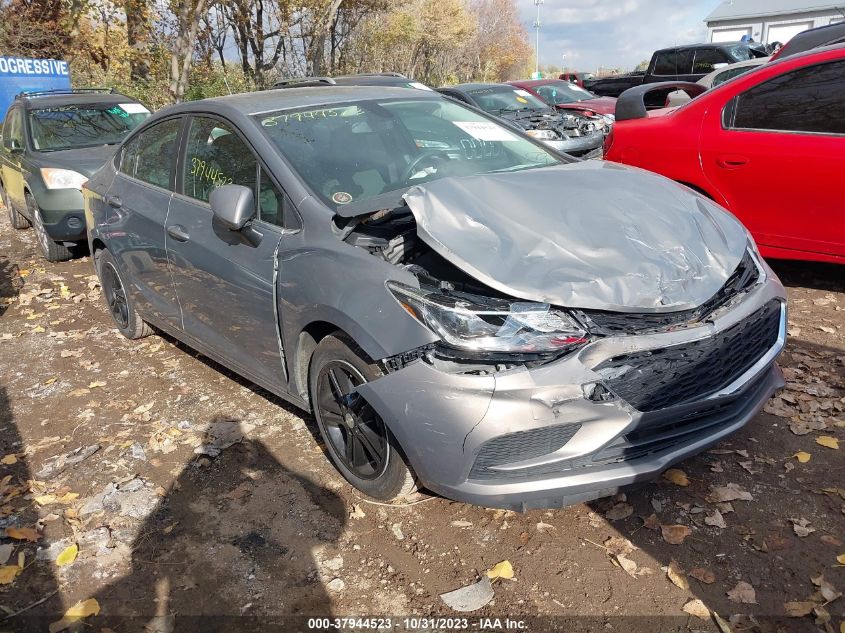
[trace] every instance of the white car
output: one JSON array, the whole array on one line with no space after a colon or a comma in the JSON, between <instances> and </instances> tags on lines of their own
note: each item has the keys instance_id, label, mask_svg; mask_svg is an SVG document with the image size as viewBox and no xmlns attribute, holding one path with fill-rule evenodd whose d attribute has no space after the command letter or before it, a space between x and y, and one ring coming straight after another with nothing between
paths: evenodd
<instances>
[{"instance_id":1,"label":"white car","mask_svg":"<svg viewBox=\"0 0 845 633\"><path fill-rule=\"evenodd\" d=\"M708 89L713 88L735 77L750 71L768 62L770 57L757 58L723 66L715 70L698 81L697 83L704 86ZM679 90L671 93L667 96L666 107L673 107L682 105L692 99L684 90Z\"/></svg>"}]
</instances>

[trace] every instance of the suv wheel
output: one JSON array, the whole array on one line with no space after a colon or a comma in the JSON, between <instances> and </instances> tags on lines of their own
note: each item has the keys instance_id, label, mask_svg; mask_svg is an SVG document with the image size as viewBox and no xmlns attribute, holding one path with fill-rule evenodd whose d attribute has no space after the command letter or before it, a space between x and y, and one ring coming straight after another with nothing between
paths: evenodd
<instances>
[{"instance_id":1,"label":"suv wheel","mask_svg":"<svg viewBox=\"0 0 845 633\"><path fill-rule=\"evenodd\" d=\"M72 256L70 250L65 246L54 241L47 233L42 221L40 210L32 194L26 193L26 200L27 208L29 212L40 250L45 259L50 262L59 262L68 260Z\"/></svg>"},{"instance_id":2,"label":"suv wheel","mask_svg":"<svg viewBox=\"0 0 845 633\"><path fill-rule=\"evenodd\" d=\"M411 494L417 488L414 475L395 439L378 414L362 397L352 392L355 387L381 376L379 368L365 359L364 355L350 339L338 332L324 338L316 348L309 367L309 389L314 415L331 460L344 477L356 488L369 496L383 500L397 499Z\"/></svg>"},{"instance_id":3,"label":"suv wheel","mask_svg":"<svg viewBox=\"0 0 845 633\"><path fill-rule=\"evenodd\" d=\"M11 224L14 229L27 229L31 224L28 219L17 211L13 206L4 188L0 184L0 200L7 210Z\"/></svg>"},{"instance_id":4,"label":"suv wheel","mask_svg":"<svg viewBox=\"0 0 845 633\"><path fill-rule=\"evenodd\" d=\"M118 272L114 258L108 250L99 250L94 254L95 266L100 282L103 296L108 309L119 331L128 339L139 339L151 334L152 330L136 311L130 297L126 291L124 283Z\"/></svg>"}]
</instances>

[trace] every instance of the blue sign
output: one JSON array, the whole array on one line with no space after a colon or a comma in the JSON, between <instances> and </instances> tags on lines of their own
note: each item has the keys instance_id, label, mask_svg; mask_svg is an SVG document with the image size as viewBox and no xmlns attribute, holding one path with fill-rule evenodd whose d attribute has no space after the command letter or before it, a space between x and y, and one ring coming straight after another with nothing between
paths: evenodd
<instances>
[{"instance_id":1,"label":"blue sign","mask_svg":"<svg viewBox=\"0 0 845 633\"><path fill-rule=\"evenodd\" d=\"M55 90L67 90L71 88L69 68L67 62L61 60L8 57L0 57L0 113L5 119L5 113L17 94L24 92Z\"/></svg>"}]
</instances>

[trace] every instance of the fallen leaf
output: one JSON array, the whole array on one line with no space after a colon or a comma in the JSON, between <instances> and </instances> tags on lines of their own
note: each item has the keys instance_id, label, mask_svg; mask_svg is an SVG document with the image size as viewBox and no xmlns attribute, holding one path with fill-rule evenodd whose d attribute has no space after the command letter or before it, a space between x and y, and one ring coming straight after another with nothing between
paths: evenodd
<instances>
[{"instance_id":1,"label":"fallen leaf","mask_svg":"<svg viewBox=\"0 0 845 633\"><path fill-rule=\"evenodd\" d=\"M705 524L723 529L727 528L727 524L724 519L723 516L719 510L715 510L711 515L706 516L704 520Z\"/></svg>"},{"instance_id":2,"label":"fallen leaf","mask_svg":"<svg viewBox=\"0 0 845 633\"><path fill-rule=\"evenodd\" d=\"M632 577L636 578L638 566L637 563L632 560L627 558L624 554L619 554L611 557L612 562L620 567Z\"/></svg>"},{"instance_id":3,"label":"fallen leaf","mask_svg":"<svg viewBox=\"0 0 845 633\"><path fill-rule=\"evenodd\" d=\"M663 472L663 478L678 486L685 487L690 484L687 474L682 470L673 468Z\"/></svg>"},{"instance_id":4,"label":"fallen leaf","mask_svg":"<svg viewBox=\"0 0 845 633\"><path fill-rule=\"evenodd\" d=\"M644 527L653 531L657 531L660 530L660 522L656 514L652 514L644 520Z\"/></svg>"},{"instance_id":5,"label":"fallen leaf","mask_svg":"<svg viewBox=\"0 0 845 633\"><path fill-rule=\"evenodd\" d=\"M56 499L55 495L51 494L44 494L46 495L41 495L34 497L34 501L38 504L43 506L51 504L56 503Z\"/></svg>"},{"instance_id":6,"label":"fallen leaf","mask_svg":"<svg viewBox=\"0 0 845 633\"><path fill-rule=\"evenodd\" d=\"M692 568L688 573L689 576L694 578L705 584L712 584L715 580L715 574L711 571L707 569L701 568Z\"/></svg>"},{"instance_id":7,"label":"fallen leaf","mask_svg":"<svg viewBox=\"0 0 845 633\"><path fill-rule=\"evenodd\" d=\"M514 575L513 567L509 561L505 560L497 564L491 569L487 571L487 577L493 580L501 578L504 579L513 579Z\"/></svg>"},{"instance_id":8,"label":"fallen leaf","mask_svg":"<svg viewBox=\"0 0 845 633\"><path fill-rule=\"evenodd\" d=\"M363 510L360 504L353 504L352 508L352 512L350 514L350 518L357 519L364 518L366 515Z\"/></svg>"},{"instance_id":9,"label":"fallen leaf","mask_svg":"<svg viewBox=\"0 0 845 633\"><path fill-rule=\"evenodd\" d=\"M708 501L715 503L739 500L753 501L752 495L734 483L730 483L723 487L711 487L711 493L708 497Z\"/></svg>"},{"instance_id":10,"label":"fallen leaf","mask_svg":"<svg viewBox=\"0 0 845 633\"><path fill-rule=\"evenodd\" d=\"M756 604L756 592L753 586L746 582L740 581L733 589L727 592L727 596L732 602L748 604Z\"/></svg>"},{"instance_id":11,"label":"fallen leaf","mask_svg":"<svg viewBox=\"0 0 845 633\"><path fill-rule=\"evenodd\" d=\"M668 544L678 545L682 544L686 537L690 536L691 532L690 527L683 525L662 525L661 528L663 538Z\"/></svg>"},{"instance_id":12,"label":"fallen leaf","mask_svg":"<svg viewBox=\"0 0 845 633\"><path fill-rule=\"evenodd\" d=\"M4 565L8 561L12 554L15 546L12 544L5 544L0 546L0 565Z\"/></svg>"},{"instance_id":13,"label":"fallen leaf","mask_svg":"<svg viewBox=\"0 0 845 633\"><path fill-rule=\"evenodd\" d=\"M838 439L830 436L820 436L816 438L816 443L822 446L836 450L840 449L839 448Z\"/></svg>"},{"instance_id":14,"label":"fallen leaf","mask_svg":"<svg viewBox=\"0 0 845 633\"><path fill-rule=\"evenodd\" d=\"M626 518L633 514L633 508L630 504L624 503L618 503L611 508L605 515L609 521L614 521Z\"/></svg>"},{"instance_id":15,"label":"fallen leaf","mask_svg":"<svg viewBox=\"0 0 845 633\"><path fill-rule=\"evenodd\" d=\"M79 550L77 544L73 544L65 549L57 556L56 561L57 566L62 567L70 564L76 560Z\"/></svg>"},{"instance_id":16,"label":"fallen leaf","mask_svg":"<svg viewBox=\"0 0 845 633\"><path fill-rule=\"evenodd\" d=\"M106 386L108 384L104 381L92 381L88 386L89 389L97 388Z\"/></svg>"},{"instance_id":17,"label":"fallen leaf","mask_svg":"<svg viewBox=\"0 0 845 633\"><path fill-rule=\"evenodd\" d=\"M819 591L826 602L828 603L838 599L842 594L836 590L836 589L830 582L825 579L823 575L819 575L819 576L811 578L812 583L819 588Z\"/></svg>"},{"instance_id":18,"label":"fallen leaf","mask_svg":"<svg viewBox=\"0 0 845 633\"><path fill-rule=\"evenodd\" d=\"M689 583L684 572L675 560L671 560L667 568L667 576L673 584L684 590L689 590Z\"/></svg>"},{"instance_id":19,"label":"fallen leaf","mask_svg":"<svg viewBox=\"0 0 845 633\"><path fill-rule=\"evenodd\" d=\"M797 618L806 616L810 614L816 605L816 603L811 601L795 601L784 603L784 610L787 616Z\"/></svg>"},{"instance_id":20,"label":"fallen leaf","mask_svg":"<svg viewBox=\"0 0 845 633\"><path fill-rule=\"evenodd\" d=\"M692 599L682 606L682 610L687 613L703 620L710 620L710 612L709 610L700 599Z\"/></svg>"},{"instance_id":21,"label":"fallen leaf","mask_svg":"<svg viewBox=\"0 0 845 633\"><path fill-rule=\"evenodd\" d=\"M91 598L84 601L79 601L67 610L61 620L60 620L49 625L49 633L57 633L70 627L75 623L89 616L98 614L101 609L96 599Z\"/></svg>"},{"instance_id":22,"label":"fallen leaf","mask_svg":"<svg viewBox=\"0 0 845 633\"><path fill-rule=\"evenodd\" d=\"M808 463L811 459L811 454L803 451L800 451L792 456L797 459L799 463Z\"/></svg>"},{"instance_id":23,"label":"fallen leaf","mask_svg":"<svg viewBox=\"0 0 845 633\"><path fill-rule=\"evenodd\" d=\"M469 528L473 527L473 523L469 521L463 520L455 520L450 523L450 527L463 528Z\"/></svg>"},{"instance_id":24,"label":"fallen leaf","mask_svg":"<svg viewBox=\"0 0 845 633\"><path fill-rule=\"evenodd\" d=\"M537 522L536 527L537 531L543 533L548 531L555 530L555 528L553 525L542 522Z\"/></svg>"},{"instance_id":25,"label":"fallen leaf","mask_svg":"<svg viewBox=\"0 0 845 633\"><path fill-rule=\"evenodd\" d=\"M15 565L9 565L0 567L0 584L11 584L17 576L21 571L21 568Z\"/></svg>"},{"instance_id":26,"label":"fallen leaf","mask_svg":"<svg viewBox=\"0 0 845 633\"><path fill-rule=\"evenodd\" d=\"M7 465L11 465L16 464L18 460L16 454L9 454L0 459L0 463Z\"/></svg>"},{"instance_id":27,"label":"fallen leaf","mask_svg":"<svg viewBox=\"0 0 845 633\"><path fill-rule=\"evenodd\" d=\"M19 540L24 540L32 542L37 542L40 538L40 534L33 528L6 527L5 533L8 538Z\"/></svg>"},{"instance_id":28,"label":"fallen leaf","mask_svg":"<svg viewBox=\"0 0 845 633\"><path fill-rule=\"evenodd\" d=\"M803 538L807 536L811 533L816 531L815 528L809 527L810 521L804 518L797 519L795 518L788 519L793 523L793 529L796 535Z\"/></svg>"},{"instance_id":29,"label":"fallen leaf","mask_svg":"<svg viewBox=\"0 0 845 633\"><path fill-rule=\"evenodd\" d=\"M841 565L845 565L845 554L840 554L842 555L837 556L837 560Z\"/></svg>"},{"instance_id":30,"label":"fallen leaf","mask_svg":"<svg viewBox=\"0 0 845 633\"><path fill-rule=\"evenodd\" d=\"M631 542L631 541L623 537L609 537L604 541L603 545L607 552L612 555L620 555L618 554L627 555L637 549Z\"/></svg>"}]
</instances>

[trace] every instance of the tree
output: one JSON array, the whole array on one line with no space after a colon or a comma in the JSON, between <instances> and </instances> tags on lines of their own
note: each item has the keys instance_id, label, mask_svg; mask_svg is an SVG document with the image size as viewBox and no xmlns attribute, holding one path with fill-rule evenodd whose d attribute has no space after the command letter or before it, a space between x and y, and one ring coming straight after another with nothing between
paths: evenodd
<instances>
[{"instance_id":1,"label":"tree","mask_svg":"<svg viewBox=\"0 0 845 633\"><path fill-rule=\"evenodd\" d=\"M172 9L176 18L177 30L171 53L169 91L172 97L177 103L182 101L189 82L191 65L201 18L207 7L207 0L172 0Z\"/></svg>"},{"instance_id":2,"label":"tree","mask_svg":"<svg viewBox=\"0 0 845 633\"><path fill-rule=\"evenodd\" d=\"M145 81L149 79L150 69L150 51L151 13L149 0L122 0L126 18L127 43L131 51L130 64L130 78L134 81Z\"/></svg>"}]
</instances>

